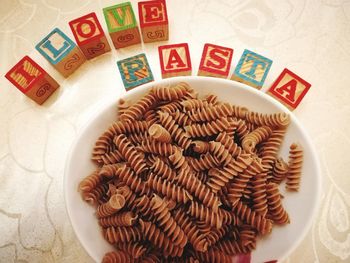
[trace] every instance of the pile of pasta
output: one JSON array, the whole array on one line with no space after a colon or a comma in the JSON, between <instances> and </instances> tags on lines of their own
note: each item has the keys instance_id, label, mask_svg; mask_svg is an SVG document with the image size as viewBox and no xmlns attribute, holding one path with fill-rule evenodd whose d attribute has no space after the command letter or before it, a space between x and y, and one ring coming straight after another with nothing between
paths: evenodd
<instances>
[{"instance_id":1,"label":"pile of pasta","mask_svg":"<svg viewBox=\"0 0 350 263\"><path fill-rule=\"evenodd\" d=\"M104 255L102 262L232 262L232 256L247 254L256 247L257 237L269 234L273 226L290 223L289 215L282 205L282 196L279 191L279 185L285 179L287 190L298 192L303 158L303 150L299 144L294 143L290 146L289 161L284 161L278 154L290 121L290 116L285 113L264 114L251 111L244 107L222 102L214 95L209 95L201 99L187 83L181 82L174 85L153 87L147 94L134 103L122 100L118 104L118 118L97 140L91 157L98 167L94 172L82 180L79 187L83 199L96 207L96 215L104 237L116 249Z\"/></svg>"}]
</instances>

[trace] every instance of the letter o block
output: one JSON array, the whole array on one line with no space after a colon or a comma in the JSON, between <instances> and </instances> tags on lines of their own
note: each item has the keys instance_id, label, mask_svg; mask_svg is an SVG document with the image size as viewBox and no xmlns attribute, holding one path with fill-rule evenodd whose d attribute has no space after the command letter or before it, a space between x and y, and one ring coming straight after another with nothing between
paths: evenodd
<instances>
[{"instance_id":1,"label":"letter o block","mask_svg":"<svg viewBox=\"0 0 350 263\"><path fill-rule=\"evenodd\" d=\"M98 56L110 51L111 49L103 30L99 22L95 13L93 12L69 22L70 27L74 36L75 40L87 59L91 59Z\"/></svg>"},{"instance_id":2,"label":"letter o block","mask_svg":"<svg viewBox=\"0 0 350 263\"><path fill-rule=\"evenodd\" d=\"M18 62L5 76L7 79L23 93L30 98L40 105L46 101L50 96L59 86L59 84L43 69L29 57L26 56Z\"/></svg>"},{"instance_id":3,"label":"letter o block","mask_svg":"<svg viewBox=\"0 0 350 263\"><path fill-rule=\"evenodd\" d=\"M229 73L233 54L233 49L225 47L215 45L206 43L204 47L200 64L198 74L200 76L207 76L223 78L227 78Z\"/></svg>"},{"instance_id":4,"label":"letter o block","mask_svg":"<svg viewBox=\"0 0 350 263\"><path fill-rule=\"evenodd\" d=\"M298 106L312 85L291 71L285 68L270 88L267 92L269 94L280 101L283 104L292 111Z\"/></svg>"},{"instance_id":5,"label":"letter o block","mask_svg":"<svg viewBox=\"0 0 350 263\"><path fill-rule=\"evenodd\" d=\"M86 61L85 57L81 51L71 39L60 30L56 28L51 32L41 41L36 45L36 48L39 52L42 55L49 61L51 65L65 77L67 77L73 73L76 70Z\"/></svg>"}]
</instances>

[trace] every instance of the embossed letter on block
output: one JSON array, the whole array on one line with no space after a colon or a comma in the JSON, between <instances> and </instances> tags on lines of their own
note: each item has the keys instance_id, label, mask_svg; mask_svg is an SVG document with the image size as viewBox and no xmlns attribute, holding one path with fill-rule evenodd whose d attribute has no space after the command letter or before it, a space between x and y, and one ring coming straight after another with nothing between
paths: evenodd
<instances>
[{"instance_id":1,"label":"embossed letter on block","mask_svg":"<svg viewBox=\"0 0 350 263\"><path fill-rule=\"evenodd\" d=\"M140 54L117 62L118 67L124 84L126 90L129 90L140 85L150 82L154 80L152 73L145 54Z\"/></svg>"},{"instance_id":2,"label":"embossed letter on block","mask_svg":"<svg viewBox=\"0 0 350 263\"><path fill-rule=\"evenodd\" d=\"M99 22L95 13L93 12L69 22L70 27L77 43L87 59L91 59L98 56L103 54L111 50L103 30Z\"/></svg>"},{"instance_id":3,"label":"embossed letter on block","mask_svg":"<svg viewBox=\"0 0 350 263\"><path fill-rule=\"evenodd\" d=\"M61 31L57 27L52 32L36 45L36 49L60 72L63 76L67 77L73 73L76 69L86 61L85 57L81 51L72 40Z\"/></svg>"},{"instance_id":4,"label":"embossed letter on block","mask_svg":"<svg viewBox=\"0 0 350 263\"><path fill-rule=\"evenodd\" d=\"M139 18L140 24L143 40L145 43L159 41L163 41L168 40L168 20L166 6L166 2L161 0L156 1L149 1L139 2L138 4Z\"/></svg>"},{"instance_id":5,"label":"embossed letter on block","mask_svg":"<svg viewBox=\"0 0 350 263\"><path fill-rule=\"evenodd\" d=\"M272 64L272 60L269 59L246 49L243 53L232 76L232 80L235 80L246 84L259 89L263 86L264 82Z\"/></svg>"},{"instance_id":6,"label":"embossed letter on block","mask_svg":"<svg viewBox=\"0 0 350 263\"><path fill-rule=\"evenodd\" d=\"M115 47L116 48L121 48L136 44L141 43L141 39L140 34L138 27L132 7L130 2L126 2L124 3L104 8L103 10L109 33Z\"/></svg>"},{"instance_id":7,"label":"embossed letter on block","mask_svg":"<svg viewBox=\"0 0 350 263\"><path fill-rule=\"evenodd\" d=\"M229 73L233 54L233 49L225 47L215 45L206 43L204 47L198 73L199 76L209 76L214 77L227 78Z\"/></svg>"},{"instance_id":8,"label":"embossed letter on block","mask_svg":"<svg viewBox=\"0 0 350 263\"><path fill-rule=\"evenodd\" d=\"M39 104L41 104L60 86L51 76L29 57L26 56L18 62L5 76L11 83L17 87L20 91L33 100Z\"/></svg>"},{"instance_id":9,"label":"embossed letter on block","mask_svg":"<svg viewBox=\"0 0 350 263\"><path fill-rule=\"evenodd\" d=\"M299 104L310 88L311 84L304 80L300 77L286 68L285 68L267 92L267 93L271 95L282 103L291 110L294 110Z\"/></svg>"},{"instance_id":10,"label":"embossed letter on block","mask_svg":"<svg viewBox=\"0 0 350 263\"><path fill-rule=\"evenodd\" d=\"M191 61L190 57L189 48L187 43L182 43L178 44L168 45L159 46L158 48L162 77L165 78L176 76L182 76L191 75L192 71Z\"/></svg>"}]
</instances>

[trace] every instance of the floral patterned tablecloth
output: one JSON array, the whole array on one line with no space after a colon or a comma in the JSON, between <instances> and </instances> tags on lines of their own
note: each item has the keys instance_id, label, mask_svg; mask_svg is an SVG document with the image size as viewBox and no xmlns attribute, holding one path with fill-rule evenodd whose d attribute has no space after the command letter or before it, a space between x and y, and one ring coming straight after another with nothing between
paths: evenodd
<instances>
[{"instance_id":1,"label":"floral patterned tablecloth","mask_svg":"<svg viewBox=\"0 0 350 263\"><path fill-rule=\"evenodd\" d=\"M76 238L66 213L63 192L63 176L67 153L79 130L94 112L101 101L112 95L117 96L124 92L115 61L145 51L156 79L161 79L157 51L158 43L134 47L112 52L87 63L77 73L65 80L35 51L34 46L56 26L73 38L67 22L91 11L96 11L105 31L105 25L102 13L103 7L121 2L108 0L2 0L0 10L0 110L0 262L92 262ZM207 42L234 48L234 67L245 47L271 58L274 62L265 84L265 88L271 85L283 68L287 67L311 83L311 89L295 113L310 134L315 145L321 162L323 185L321 205L311 229L303 241L284 262L350 262L350 181L349 177L350 121L350 76L348 72L350 57L350 0L245 0L167 0L170 23L170 43L189 42L194 74L197 70L203 46ZM3 76L17 61L27 54L33 58L58 80L61 86L52 99L42 106L38 106L20 94ZM82 84L89 74L94 74L95 68L103 67L104 63L113 63L105 69L109 74L115 74L116 83L108 87L84 88ZM138 2L132 1L135 11Z\"/></svg>"}]
</instances>

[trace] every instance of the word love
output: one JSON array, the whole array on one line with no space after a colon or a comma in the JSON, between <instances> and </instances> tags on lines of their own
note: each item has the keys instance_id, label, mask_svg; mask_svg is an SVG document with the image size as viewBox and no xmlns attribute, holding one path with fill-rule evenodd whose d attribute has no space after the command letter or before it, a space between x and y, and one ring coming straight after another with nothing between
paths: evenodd
<instances>
[{"instance_id":1,"label":"word love","mask_svg":"<svg viewBox=\"0 0 350 263\"><path fill-rule=\"evenodd\" d=\"M251 51L245 49L231 77L231 80L238 81L259 89L262 87L272 64L272 60ZM289 70L285 68L281 74L269 89L267 93L281 102L291 110L294 110L299 104L311 86L310 84ZM192 74L192 67L188 43L181 43L179 44L164 45L158 47L161 72L163 78L178 76L186 76ZM207 43L204 47L198 72L198 76L207 76L223 78L228 78L234 51L232 48L224 47ZM153 81L153 76L145 54L140 54L117 62L124 85L127 90L148 82Z\"/></svg>"},{"instance_id":2,"label":"word love","mask_svg":"<svg viewBox=\"0 0 350 263\"><path fill-rule=\"evenodd\" d=\"M36 50L59 72L65 77L69 76L79 68L87 59L91 59L97 57L110 51L111 49L104 31L95 13L90 13L69 22L69 25L74 37L76 43L63 32L60 29L56 28L40 41L36 46ZM169 36L168 27L168 19L166 5L164 0L138 2L138 9L141 34L131 3L127 2L104 8L103 12L109 35L116 49L122 48L141 43L141 39L146 43L158 41L163 41L168 40ZM60 86L49 74L30 58L25 55L5 76L8 80L24 94L39 104L41 104Z\"/></svg>"}]
</instances>

